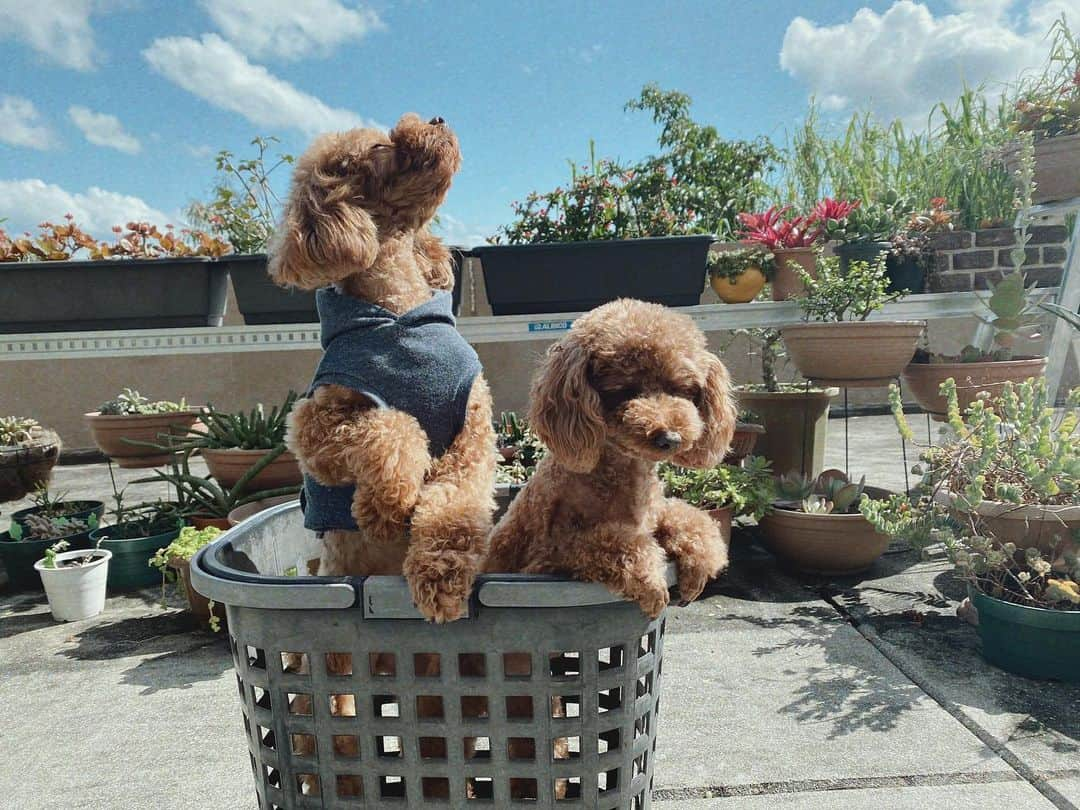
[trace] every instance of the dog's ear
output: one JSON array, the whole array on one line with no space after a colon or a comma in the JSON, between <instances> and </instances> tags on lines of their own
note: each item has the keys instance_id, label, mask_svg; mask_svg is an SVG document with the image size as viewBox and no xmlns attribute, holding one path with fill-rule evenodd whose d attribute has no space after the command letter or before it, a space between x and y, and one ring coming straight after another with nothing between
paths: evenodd
<instances>
[{"instance_id":1,"label":"dog's ear","mask_svg":"<svg viewBox=\"0 0 1080 810\"><path fill-rule=\"evenodd\" d=\"M270 250L269 273L278 284L314 289L337 281L372 265L379 251L378 232L370 214L362 207L364 178L370 175L369 167L353 165L364 160L342 154L342 148L337 142L326 140L341 136L331 135L317 141L299 163L294 174L289 198Z\"/></svg>"},{"instance_id":2,"label":"dog's ear","mask_svg":"<svg viewBox=\"0 0 1080 810\"><path fill-rule=\"evenodd\" d=\"M709 352L706 356L707 371L705 383L701 392L698 408L705 429L700 438L680 453L674 456L674 462L685 467L702 469L712 467L721 462L728 451L735 427L737 414L735 401L732 394L729 375L723 363Z\"/></svg>"},{"instance_id":3,"label":"dog's ear","mask_svg":"<svg viewBox=\"0 0 1080 810\"><path fill-rule=\"evenodd\" d=\"M575 472L589 472L597 465L604 442L605 431L602 407L599 396L588 380L589 355L585 347L572 336L550 348L532 385L529 419L532 428L561 465Z\"/></svg>"},{"instance_id":4,"label":"dog's ear","mask_svg":"<svg viewBox=\"0 0 1080 810\"><path fill-rule=\"evenodd\" d=\"M450 252L440 239L429 232L425 226L414 235L414 250L418 264L429 286L434 289L451 290L454 285Z\"/></svg>"}]
</instances>

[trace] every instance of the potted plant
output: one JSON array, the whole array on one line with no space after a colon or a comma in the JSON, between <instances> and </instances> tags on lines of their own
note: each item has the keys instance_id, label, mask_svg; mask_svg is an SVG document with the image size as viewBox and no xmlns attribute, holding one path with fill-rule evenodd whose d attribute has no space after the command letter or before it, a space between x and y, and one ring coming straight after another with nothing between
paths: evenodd
<instances>
[{"instance_id":1,"label":"potted plant","mask_svg":"<svg viewBox=\"0 0 1080 810\"><path fill-rule=\"evenodd\" d=\"M91 547L90 533L98 527L98 514L91 512L76 513L67 515L52 515L42 512L37 512L28 515L24 514L18 522L13 519L7 532L0 534L0 557L8 576L8 586L16 590L38 587L41 581L35 569L35 562L43 558L45 551L59 541L65 541L72 550L83 550Z\"/></svg>"},{"instance_id":2,"label":"potted plant","mask_svg":"<svg viewBox=\"0 0 1080 810\"><path fill-rule=\"evenodd\" d=\"M701 470L686 469L667 463L661 465L659 472L667 496L679 498L696 507L708 512L719 525L725 538L730 538L733 518L751 517L758 522L771 511L776 494L771 467L767 459L760 457L748 457L744 466L721 464L709 469Z\"/></svg>"},{"instance_id":3,"label":"potted plant","mask_svg":"<svg viewBox=\"0 0 1080 810\"><path fill-rule=\"evenodd\" d=\"M265 453L243 473L232 488L215 481L211 476L204 477L191 474L190 458L196 448L188 446L172 461L167 471L158 469L154 471L153 477L139 480L134 483L164 482L172 486L175 492L175 503L185 521L199 529L211 526L224 530L231 528L227 515L244 505L282 496L298 497L301 487L297 484L262 490L255 490L250 483L285 450L283 445L276 449Z\"/></svg>"},{"instance_id":4,"label":"potted plant","mask_svg":"<svg viewBox=\"0 0 1080 810\"><path fill-rule=\"evenodd\" d=\"M156 550L176 537L183 525L183 516L177 504L159 501L128 506L124 504L124 491L118 491L110 464L110 477L112 481L114 504L107 514L108 523L91 532L90 539L99 547L111 552L112 558L108 574L108 588L113 591L123 591L147 587L156 583L156 577L146 564Z\"/></svg>"},{"instance_id":5,"label":"potted plant","mask_svg":"<svg viewBox=\"0 0 1080 810\"><path fill-rule=\"evenodd\" d=\"M797 474L781 476L778 486L780 499L775 502L773 511L761 520L762 538L767 548L782 561L803 572L822 575L850 575L866 570L887 550L891 538L885 533L879 532L860 511L860 504L867 500L881 501L892 495L885 490L865 486L865 478L854 484L839 470L826 470L816 480Z\"/></svg>"},{"instance_id":6,"label":"potted plant","mask_svg":"<svg viewBox=\"0 0 1080 810\"><path fill-rule=\"evenodd\" d=\"M44 557L33 564L42 581L53 618L57 621L78 621L93 617L102 612L105 602L107 574L112 553L95 547L87 550L68 550L69 542L61 540L46 549Z\"/></svg>"},{"instance_id":7,"label":"potted plant","mask_svg":"<svg viewBox=\"0 0 1080 810\"><path fill-rule=\"evenodd\" d=\"M104 512L104 502L90 499L80 499L66 500L66 492L54 497L47 487L42 486L36 490L31 499L33 506L12 512L11 522L28 528L32 518L45 518L49 519L66 518L77 520L84 520L92 517L101 518Z\"/></svg>"},{"instance_id":8,"label":"potted plant","mask_svg":"<svg viewBox=\"0 0 1080 810\"><path fill-rule=\"evenodd\" d=\"M496 521L504 513L513 499L532 475L537 465L547 452L547 448L522 418L513 411L501 413L497 426L496 439L498 453L495 479Z\"/></svg>"},{"instance_id":9,"label":"potted plant","mask_svg":"<svg viewBox=\"0 0 1080 810\"><path fill-rule=\"evenodd\" d=\"M34 419L9 416L0 418L0 502L19 500L31 492L47 485L53 468L58 460L61 447L60 438L55 432L44 428Z\"/></svg>"},{"instance_id":10,"label":"potted plant","mask_svg":"<svg viewBox=\"0 0 1080 810\"><path fill-rule=\"evenodd\" d=\"M188 407L183 398L178 402L163 400L151 401L133 389L125 388L117 397L101 405L99 411L83 414L98 449L123 468L138 468L153 467L166 463L174 453L161 443L163 438L186 435L198 419L199 409Z\"/></svg>"},{"instance_id":11,"label":"potted plant","mask_svg":"<svg viewBox=\"0 0 1080 810\"><path fill-rule=\"evenodd\" d=\"M808 322L782 328L781 333L789 355L801 374L808 379L844 387L870 387L885 384L898 377L910 361L926 324L922 321L899 321L867 320L871 314L903 294L886 292L884 256L879 256L872 265L862 261L850 262L846 275L840 273L838 259L819 255L815 277L799 269L807 293L797 300Z\"/></svg>"},{"instance_id":12,"label":"potted plant","mask_svg":"<svg viewBox=\"0 0 1080 810\"><path fill-rule=\"evenodd\" d=\"M261 402L249 412L222 413L209 404L199 413L200 429L190 431L188 437L179 444L188 449L198 449L212 475L224 489L233 489L254 465L270 456L260 467L259 473L246 482L249 489L269 490L299 485L303 479L297 459L285 446L286 420L297 398L296 392L290 390L283 403L272 407L268 414Z\"/></svg>"},{"instance_id":13,"label":"potted plant","mask_svg":"<svg viewBox=\"0 0 1080 810\"><path fill-rule=\"evenodd\" d=\"M1021 82L1017 89L1011 131L1034 136L1034 179L1036 186L1033 196L1033 203L1043 203L1069 199L1080 196L1080 38L1072 33L1063 14L1050 29L1050 54L1042 72ZM1022 140L1004 151L1006 167L1013 174L1020 170L1024 146Z\"/></svg>"},{"instance_id":14,"label":"potted plant","mask_svg":"<svg viewBox=\"0 0 1080 810\"><path fill-rule=\"evenodd\" d=\"M228 245L201 232L187 231L177 236L169 226L163 231L146 222L128 222L125 228L115 227L116 238L113 243L98 242L80 229L69 214L64 224L41 223L39 236L12 239L0 229L0 260L4 265L5 296L0 297L0 334L210 326L220 326L224 315L228 284L227 270L211 260L227 251Z\"/></svg>"},{"instance_id":15,"label":"potted plant","mask_svg":"<svg viewBox=\"0 0 1080 810\"><path fill-rule=\"evenodd\" d=\"M780 333L773 329L751 329L744 332L758 343L761 357L762 383L738 386L735 393L742 408L754 413L764 431L757 434L754 452L769 459L775 472L779 474L795 471L815 475L823 466L830 402L840 391L834 387L818 387L808 383L780 383L779 364L784 355Z\"/></svg>"},{"instance_id":16,"label":"potted plant","mask_svg":"<svg viewBox=\"0 0 1080 810\"><path fill-rule=\"evenodd\" d=\"M721 246L709 253L707 260L710 284L719 298L727 304L746 303L755 299L764 287L773 270L772 254L761 248L745 248Z\"/></svg>"},{"instance_id":17,"label":"potted plant","mask_svg":"<svg viewBox=\"0 0 1080 810\"><path fill-rule=\"evenodd\" d=\"M939 445L925 448L921 454L921 478L911 498L898 495L879 503L863 505L863 513L879 530L907 540L920 550L942 543L960 578L967 582L971 600L976 608L984 658L1005 670L1032 677L1080 681L1080 435L1077 431L1080 387L1069 392L1065 414L1057 413L1048 399L1045 379L1038 378L1017 385L1007 382L998 396L983 395L962 410L957 388L951 381L944 385L951 436ZM913 441L914 435L902 412L899 390L890 391L893 413L902 435Z\"/></svg>"},{"instance_id":18,"label":"potted plant","mask_svg":"<svg viewBox=\"0 0 1080 810\"><path fill-rule=\"evenodd\" d=\"M1014 355L1014 348L1019 337L1033 337L1038 327L1040 300L1029 298L1026 278L1022 270L1026 257L1026 246L1029 240L1027 210L1031 207L1034 170L1034 155L1029 138L1025 140L1017 180L1020 188L1017 205L1020 214L1016 246L1009 252L1013 268L995 285L991 283L989 297L979 297L986 309L986 315L976 316L991 329L993 347L966 346L955 356L919 350L903 373L904 382L921 407L939 421L945 421L948 401L940 394L942 383L948 379L954 379L960 408L965 409L984 391L996 397L1006 384L1044 375L1046 365L1045 356Z\"/></svg>"},{"instance_id":19,"label":"potted plant","mask_svg":"<svg viewBox=\"0 0 1080 810\"><path fill-rule=\"evenodd\" d=\"M760 416L745 408L738 412L736 425L728 451L722 463L727 464L739 464L752 453L760 437L766 432Z\"/></svg>"},{"instance_id":20,"label":"potted plant","mask_svg":"<svg viewBox=\"0 0 1080 810\"><path fill-rule=\"evenodd\" d=\"M927 276L934 269L935 253L931 239L932 234L947 232L953 229L953 212L946 210L947 199L940 197L931 198L930 208L913 212L902 230L892 236L890 248L886 258L886 270L889 281L888 292L920 293L924 291Z\"/></svg>"},{"instance_id":21,"label":"potted plant","mask_svg":"<svg viewBox=\"0 0 1080 810\"><path fill-rule=\"evenodd\" d=\"M164 604L165 589L168 582L177 581L183 586L191 613L202 622L208 623L215 632L219 629L220 617L215 615L213 610L214 604L191 587L190 568L190 561L200 549L214 540L223 532L218 527L207 527L200 529L193 527L184 527L168 545L158 549L148 562L150 568L160 574L162 586L162 599Z\"/></svg>"},{"instance_id":22,"label":"potted plant","mask_svg":"<svg viewBox=\"0 0 1080 810\"><path fill-rule=\"evenodd\" d=\"M792 215L792 206L773 206L763 213L739 213L738 218L742 226L740 237L744 243L758 246L772 253L775 261L771 282L773 300L784 300L801 295L805 290L802 274L813 276L816 271L816 248L830 229L834 229L858 207L859 203L835 200L827 198L820 201L808 215Z\"/></svg>"}]
</instances>

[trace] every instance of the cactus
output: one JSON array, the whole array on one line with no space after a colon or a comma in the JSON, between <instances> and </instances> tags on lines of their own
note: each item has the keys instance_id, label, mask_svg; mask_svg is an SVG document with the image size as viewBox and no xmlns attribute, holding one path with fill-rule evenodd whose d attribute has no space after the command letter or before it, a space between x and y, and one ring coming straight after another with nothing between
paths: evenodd
<instances>
[{"instance_id":1,"label":"cactus","mask_svg":"<svg viewBox=\"0 0 1080 810\"><path fill-rule=\"evenodd\" d=\"M41 425L34 419L11 416L7 417L0 417L0 446L14 446L27 443L33 440L35 433L41 431Z\"/></svg>"}]
</instances>

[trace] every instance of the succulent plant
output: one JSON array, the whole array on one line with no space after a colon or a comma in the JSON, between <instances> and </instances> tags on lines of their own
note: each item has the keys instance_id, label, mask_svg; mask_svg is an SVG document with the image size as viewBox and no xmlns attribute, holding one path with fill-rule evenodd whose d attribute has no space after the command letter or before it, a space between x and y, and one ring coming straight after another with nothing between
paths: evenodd
<instances>
[{"instance_id":1,"label":"succulent plant","mask_svg":"<svg viewBox=\"0 0 1080 810\"><path fill-rule=\"evenodd\" d=\"M857 511L865 491L865 476L857 483L850 482L844 473L838 470L825 470L815 480L795 471L781 476L778 483L778 491L781 500L799 505L800 510L809 514L850 514Z\"/></svg>"},{"instance_id":2,"label":"succulent plant","mask_svg":"<svg viewBox=\"0 0 1080 810\"><path fill-rule=\"evenodd\" d=\"M790 472L780 476L777 485L777 489L780 499L790 501L802 501L809 498L814 493L814 480L799 472Z\"/></svg>"},{"instance_id":3,"label":"succulent plant","mask_svg":"<svg viewBox=\"0 0 1080 810\"><path fill-rule=\"evenodd\" d=\"M34 419L9 416L0 418L0 446L14 446L27 443L33 440L36 433L42 430L41 425Z\"/></svg>"},{"instance_id":4,"label":"succulent plant","mask_svg":"<svg viewBox=\"0 0 1080 810\"><path fill-rule=\"evenodd\" d=\"M27 515L23 520L25 524L12 523L9 529L9 536L16 541L24 539L31 540L47 540L66 537L98 529L99 522L96 514L91 514L86 518L52 517L41 513Z\"/></svg>"},{"instance_id":5,"label":"succulent plant","mask_svg":"<svg viewBox=\"0 0 1080 810\"><path fill-rule=\"evenodd\" d=\"M152 401L140 394L137 390L125 388L117 397L103 404L99 409L100 415L144 415L170 413L186 410L187 406L183 398L179 403L164 400Z\"/></svg>"},{"instance_id":6,"label":"succulent plant","mask_svg":"<svg viewBox=\"0 0 1080 810\"><path fill-rule=\"evenodd\" d=\"M219 411L211 403L204 407L198 419L205 428L191 431L184 439L172 440L172 448L191 448L269 450L284 447L287 419L298 397L295 391L290 390L282 404L273 406L268 413L261 402L249 412L240 411L232 413Z\"/></svg>"}]
</instances>

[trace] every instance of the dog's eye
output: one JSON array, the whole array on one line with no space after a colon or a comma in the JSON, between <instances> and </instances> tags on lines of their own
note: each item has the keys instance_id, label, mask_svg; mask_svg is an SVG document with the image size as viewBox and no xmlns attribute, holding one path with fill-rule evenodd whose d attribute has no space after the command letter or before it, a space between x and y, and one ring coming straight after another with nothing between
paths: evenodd
<instances>
[{"instance_id":1,"label":"dog's eye","mask_svg":"<svg viewBox=\"0 0 1080 810\"><path fill-rule=\"evenodd\" d=\"M695 405L695 406L700 408L703 403L704 397L704 392L701 386L693 385L687 390L688 397Z\"/></svg>"},{"instance_id":2,"label":"dog's eye","mask_svg":"<svg viewBox=\"0 0 1080 810\"><path fill-rule=\"evenodd\" d=\"M640 390L638 386L631 385L608 390L601 392L601 398L607 408L613 408L625 403L634 398L639 394Z\"/></svg>"}]
</instances>

